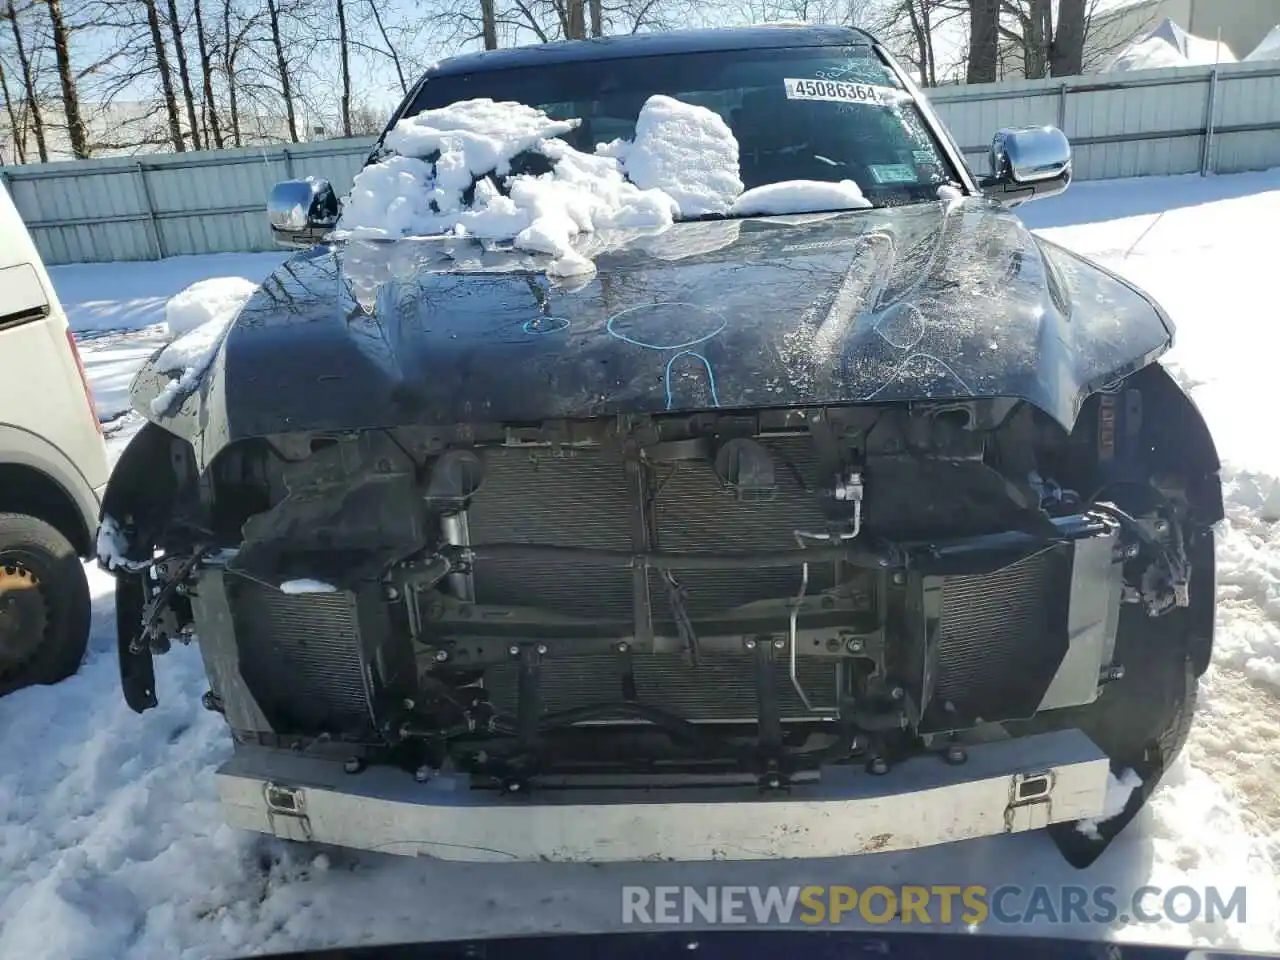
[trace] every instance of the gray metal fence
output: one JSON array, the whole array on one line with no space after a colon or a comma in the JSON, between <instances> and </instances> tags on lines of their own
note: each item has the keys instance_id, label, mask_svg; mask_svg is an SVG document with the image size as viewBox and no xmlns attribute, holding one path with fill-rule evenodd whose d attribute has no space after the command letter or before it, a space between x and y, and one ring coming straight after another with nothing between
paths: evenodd
<instances>
[{"instance_id":1,"label":"gray metal fence","mask_svg":"<svg viewBox=\"0 0 1280 960\"><path fill-rule=\"evenodd\" d=\"M1059 125L1073 141L1076 179L1086 180L1146 175L1238 171L1280 167L1280 63L1266 62L943 88L929 92L931 100L977 172L985 171L989 138L998 127L1034 123ZM0 168L0 173L47 263L158 259L176 255L273 249L265 217L265 200L273 182L308 173L327 178L344 194L369 151L371 138L293 145Z\"/></svg>"}]
</instances>

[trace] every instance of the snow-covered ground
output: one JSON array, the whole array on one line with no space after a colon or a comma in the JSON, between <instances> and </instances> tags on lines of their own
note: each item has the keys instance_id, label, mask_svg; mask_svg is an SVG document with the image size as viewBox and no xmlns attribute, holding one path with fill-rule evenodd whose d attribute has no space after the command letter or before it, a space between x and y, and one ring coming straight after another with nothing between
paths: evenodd
<instances>
[{"instance_id":1,"label":"snow-covered ground","mask_svg":"<svg viewBox=\"0 0 1280 960\"><path fill-rule=\"evenodd\" d=\"M1274 302L1274 225L1280 221L1280 171L1211 179L1173 178L1076 185L1065 196L1024 208L1027 221L1050 237L1132 278L1160 300L1180 327L1171 361L1211 422L1227 464L1228 517L1221 536L1219 642L1187 753L1139 819L1092 869L1081 874L1066 866L1043 834L1008 837L905 854L779 863L680 865L460 865L285 846L219 825L211 771L230 751L221 720L198 706L205 682L196 650L180 648L158 661L160 707L140 718L127 711L117 689L110 578L91 570L96 609L89 657L78 675L58 687L23 691L0 702L0 958L213 956L362 941L616 927L621 919L621 884L1029 884L1194 885L1248 886L1247 921L1093 929L1077 925L1041 928L1041 932L1275 949L1280 943L1280 774L1275 757L1280 744L1280 436L1268 427L1280 333ZM159 264L112 264L54 268L52 276L73 319L104 416L121 413L130 372L161 343L165 300L193 281L226 274L258 280L281 258L274 255L179 258ZM117 455L138 421L131 414L113 421L112 451Z\"/></svg>"}]
</instances>

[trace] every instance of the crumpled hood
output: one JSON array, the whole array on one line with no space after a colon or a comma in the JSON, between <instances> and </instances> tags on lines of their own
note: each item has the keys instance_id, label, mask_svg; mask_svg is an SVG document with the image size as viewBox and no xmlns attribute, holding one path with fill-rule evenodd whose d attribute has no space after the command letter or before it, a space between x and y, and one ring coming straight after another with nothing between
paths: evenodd
<instances>
[{"instance_id":1,"label":"crumpled hood","mask_svg":"<svg viewBox=\"0 0 1280 960\"><path fill-rule=\"evenodd\" d=\"M148 406L170 377L147 366L133 384L136 409L192 442L202 463L234 440L283 432L577 418L619 414L905 400L1012 396L1030 401L1069 429L1087 392L1147 364L1171 344L1168 319L1143 294L1086 261L1031 235L1014 215L981 198L846 213L684 223L657 235L594 235L584 238L598 271L569 285L552 284L529 254L486 250L476 241L436 239L337 243L294 256L266 279L231 326L196 390L167 414L156 418Z\"/></svg>"}]
</instances>

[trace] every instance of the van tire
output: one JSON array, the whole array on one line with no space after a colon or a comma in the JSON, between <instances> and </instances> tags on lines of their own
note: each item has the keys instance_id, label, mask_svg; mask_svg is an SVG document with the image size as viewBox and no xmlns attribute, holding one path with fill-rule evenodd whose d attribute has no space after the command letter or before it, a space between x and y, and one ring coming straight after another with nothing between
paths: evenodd
<instances>
[{"instance_id":1,"label":"van tire","mask_svg":"<svg viewBox=\"0 0 1280 960\"><path fill-rule=\"evenodd\" d=\"M78 669L86 652L91 620L91 603L88 583L82 562L74 547L58 530L38 518L22 514L0 513L0 572L7 567L33 579L44 601L44 631L36 649L19 662L9 663L0 660L0 695L31 685L56 683L74 674Z\"/></svg>"}]
</instances>

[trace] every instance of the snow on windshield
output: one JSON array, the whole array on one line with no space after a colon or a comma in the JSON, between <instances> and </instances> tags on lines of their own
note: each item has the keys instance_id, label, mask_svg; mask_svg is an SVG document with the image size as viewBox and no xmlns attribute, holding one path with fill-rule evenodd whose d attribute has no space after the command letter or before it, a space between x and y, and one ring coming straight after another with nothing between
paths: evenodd
<instances>
[{"instance_id":1,"label":"snow on windshield","mask_svg":"<svg viewBox=\"0 0 1280 960\"><path fill-rule=\"evenodd\" d=\"M518 249L555 256L547 272L564 275L588 273L595 269L575 238L607 229L659 233L678 219L718 214L800 213L871 206L854 182L789 181L743 192L737 142L727 124L712 110L657 94L649 98L637 117L635 139L599 145L595 154L583 153L558 137L578 127L579 120L554 120L539 110L521 104L483 99L461 101L399 121L384 142L391 155L367 166L356 177L345 201L339 235L367 239L446 235L510 242Z\"/></svg>"},{"instance_id":2,"label":"snow on windshield","mask_svg":"<svg viewBox=\"0 0 1280 960\"><path fill-rule=\"evenodd\" d=\"M848 180L837 182L795 180L763 185L744 192L733 202L732 211L736 216L805 213L835 210L867 208L872 206L854 181Z\"/></svg>"},{"instance_id":3,"label":"snow on windshield","mask_svg":"<svg viewBox=\"0 0 1280 960\"><path fill-rule=\"evenodd\" d=\"M639 187L661 189L675 200L683 217L728 212L743 188L739 173L739 144L728 126L715 111L656 94L648 100L637 118L634 141L617 141L597 148L597 153L616 157L629 180Z\"/></svg>"},{"instance_id":4,"label":"snow on windshield","mask_svg":"<svg viewBox=\"0 0 1280 960\"><path fill-rule=\"evenodd\" d=\"M586 155L556 137L576 127L577 121L554 121L538 110L519 104L482 99L459 102L400 121L387 137L386 146L399 154L369 165L355 177L339 228L358 238L449 235L513 241L518 248L555 255L550 271L565 274L590 272L594 267L570 245L576 235L611 228L666 228L680 212L676 201L662 190L640 188L626 179L616 157ZM526 161L528 171L513 171L517 157ZM490 175L500 178L502 190Z\"/></svg>"}]
</instances>

